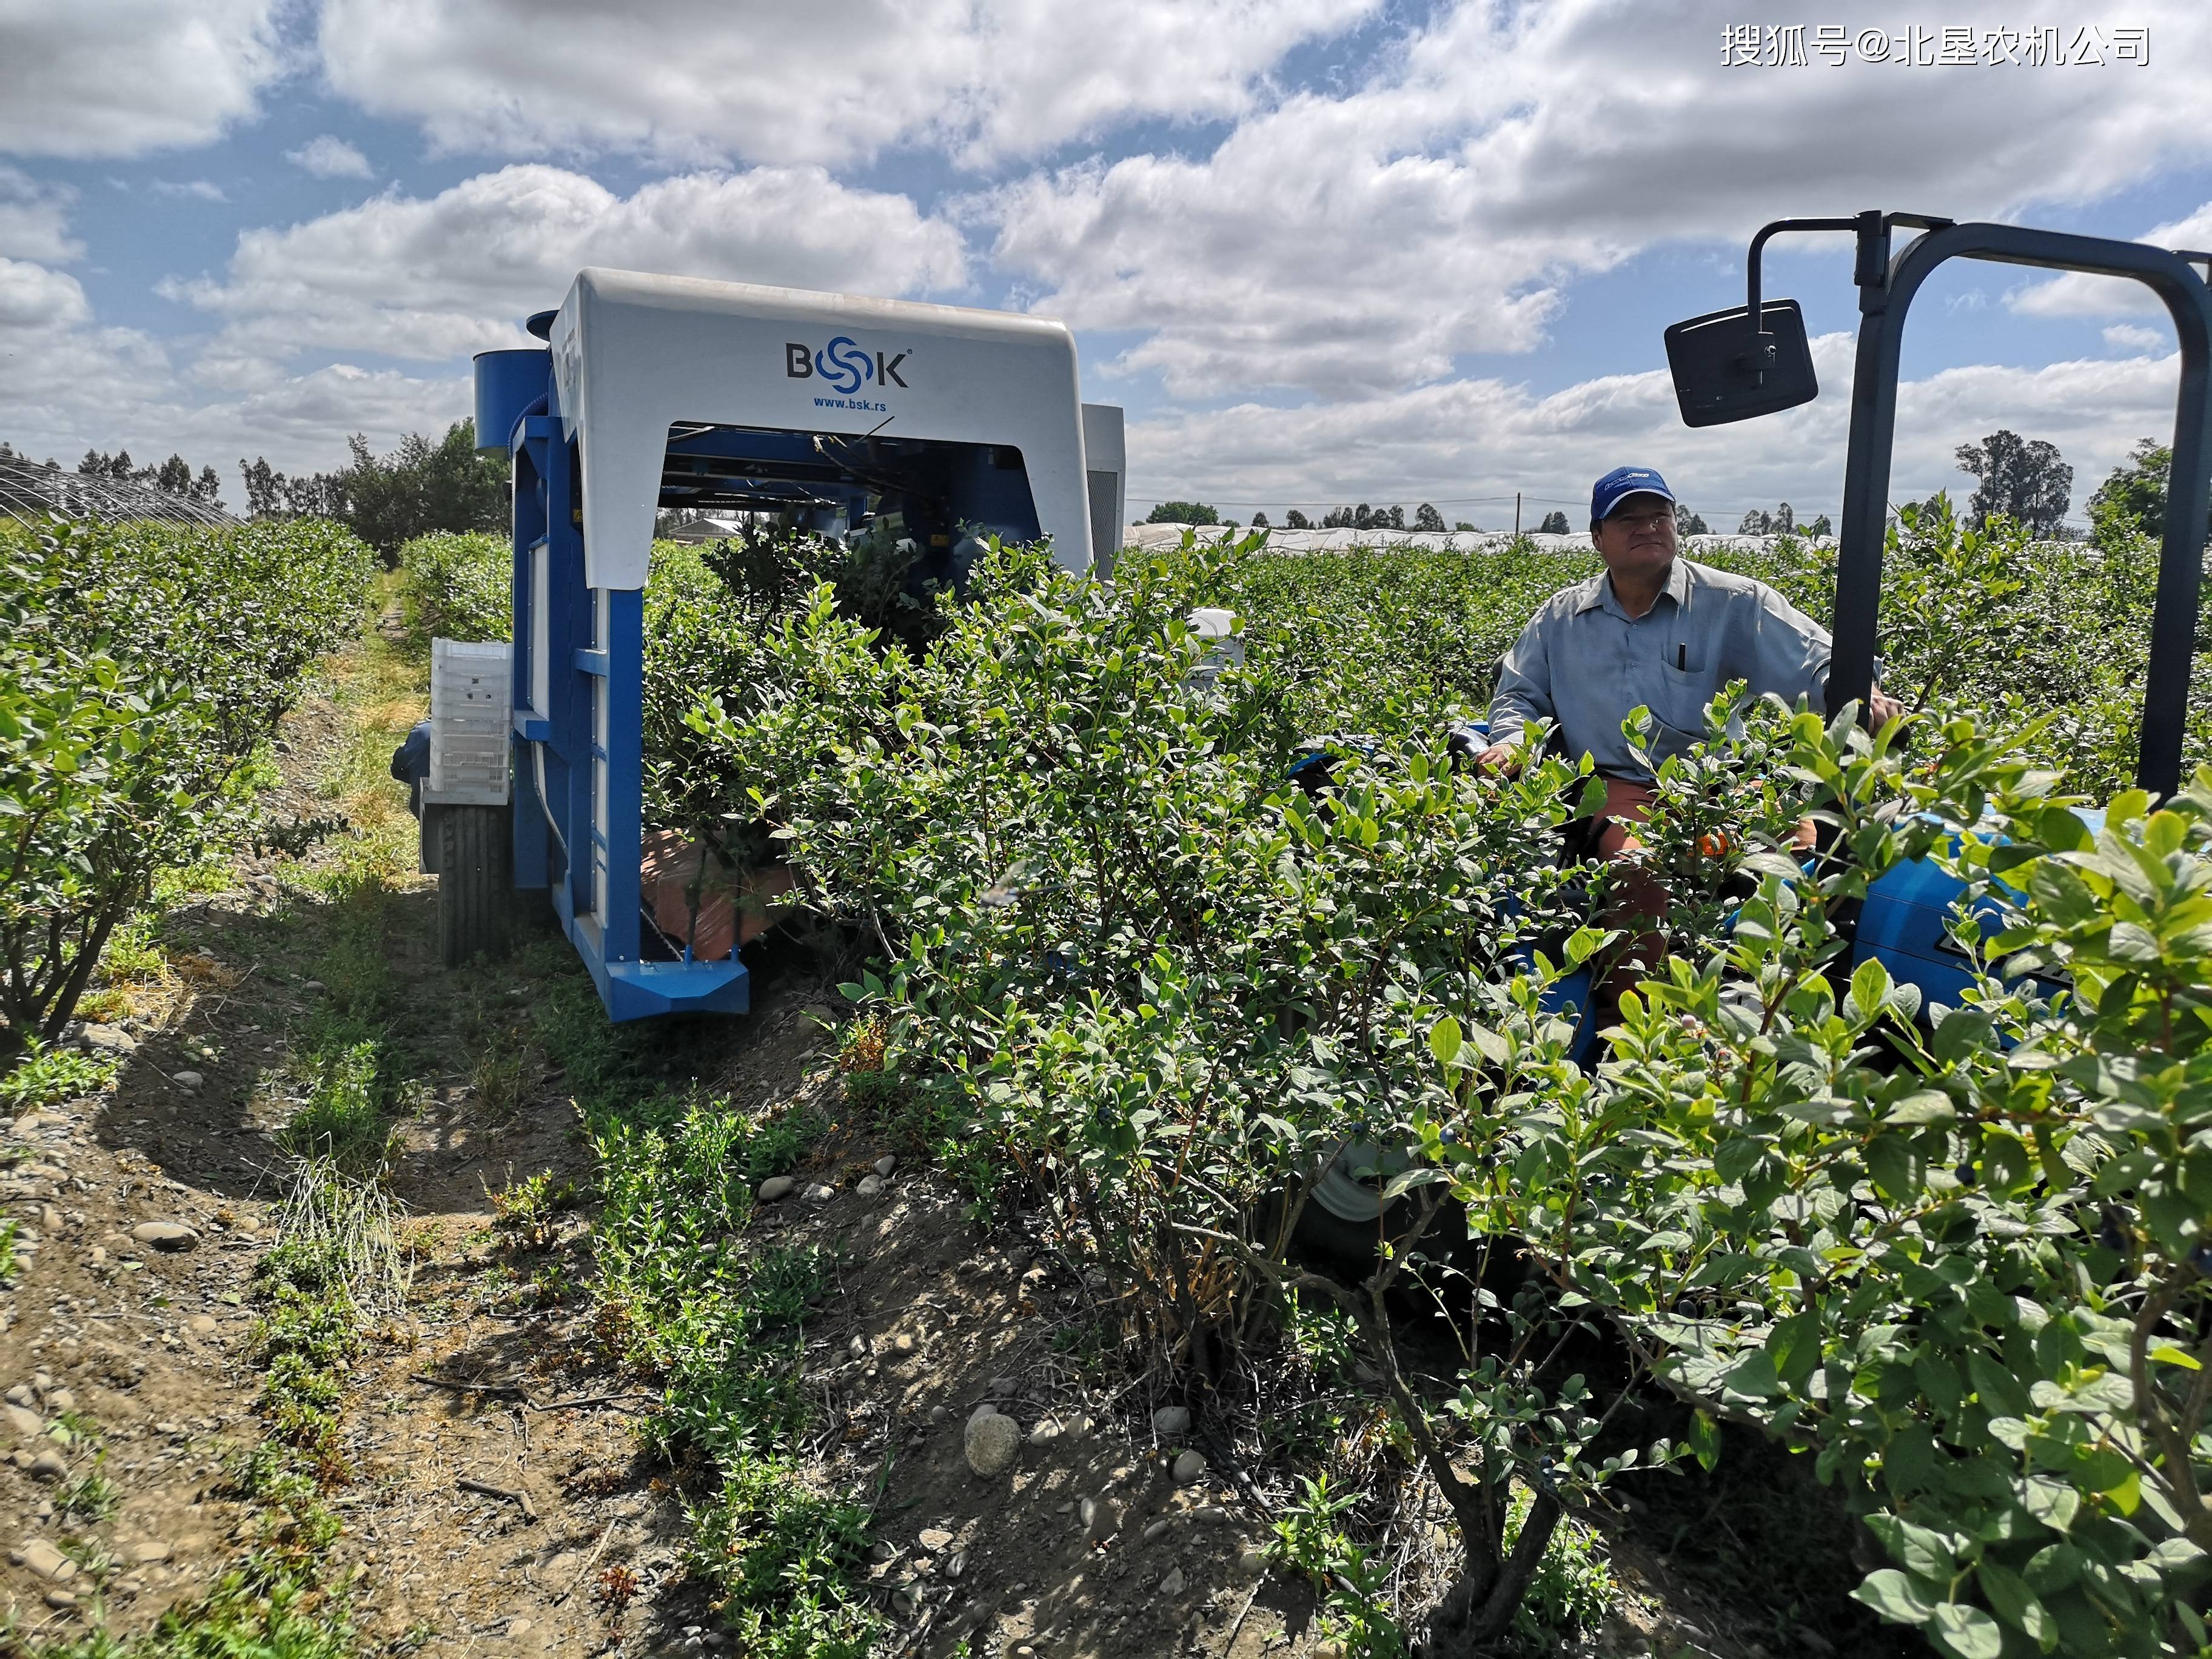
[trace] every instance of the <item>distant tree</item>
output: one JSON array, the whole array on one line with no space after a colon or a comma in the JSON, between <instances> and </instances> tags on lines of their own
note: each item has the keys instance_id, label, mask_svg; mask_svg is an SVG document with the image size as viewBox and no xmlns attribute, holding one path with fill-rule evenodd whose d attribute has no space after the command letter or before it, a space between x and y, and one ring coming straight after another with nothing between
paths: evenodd
<instances>
[{"instance_id":1,"label":"distant tree","mask_svg":"<svg viewBox=\"0 0 2212 1659\"><path fill-rule=\"evenodd\" d=\"M1175 523L1196 526L1213 526L1221 522L1214 507L1205 504L1185 501L1172 501L1158 503L1147 517L1147 523Z\"/></svg>"},{"instance_id":2,"label":"distant tree","mask_svg":"<svg viewBox=\"0 0 2212 1659\"><path fill-rule=\"evenodd\" d=\"M1705 520L1678 501L1674 509L1678 538L1711 533Z\"/></svg>"},{"instance_id":3,"label":"distant tree","mask_svg":"<svg viewBox=\"0 0 2212 1659\"><path fill-rule=\"evenodd\" d=\"M1770 532L1771 526L1771 518L1765 510L1754 508L1747 511L1741 521L1738 533L1763 535Z\"/></svg>"},{"instance_id":4,"label":"distant tree","mask_svg":"<svg viewBox=\"0 0 2212 1659\"><path fill-rule=\"evenodd\" d=\"M1454 528L1455 532L1473 532L1477 528L1470 522L1462 520L1455 522Z\"/></svg>"},{"instance_id":5,"label":"distant tree","mask_svg":"<svg viewBox=\"0 0 2212 1659\"><path fill-rule=\"evenodd\" d=\"M2127 464L2114 470L2090 497L2087 508L2094 526L2100 529L2110 526L2124 531L2137 531L2154 537L2162 536L2165 526L2167 478L2172 462L2171 448L2145 438L2133 447Z\"/></svg>"},{"instance_id":6,"label":"distant tree","mask_svg":"<svg viewBox=\"0 0 2212 1659\"><path fill-rule=\"evenodd\" d=\"M1322 528L1346 528L1353 527L1355 516L1353 509L1350 507L1339 507L1325 514L1320 522Z\"/></svg>"},{"instance_id":7,"label":"distant tree","mask_svg":"<svg viewBox=\"0 0 2212 1659\"><path fill-rule=\"evenodd\" d=\"M170 494L189 497L192 484L193 474L190 465L179 454L173 453L156 469L153 482L156 487Z\"/></svg>"},{"instance_id":8,"label":"distant tree","mask_svg":"<svg viewBox=\"0 0 2212 1659\"><path fill-rule=\"evenodd\" d=\"M1538 526L1538 532L1547 534L1571 534L1570 522L1564 511L1554 509L1545 516Z\"/></svg>"},{"instance_id":9,"label":"distant tree","mask_svg":"<svg viewBox=\"0 0 2212 1659\"><path fill-rule=\"evenodd\" d=\"M1790 503L1785 501L1781 502L1771 520L1771 529L1776 533L1790 533L1796 529L1796 515Z\"/></svg>"},{"instance_id":10,"label":"distant tree","mask_svg":"<svg viewBox=\"0 0 2212 1659\"><path fill-rule=\"evenodd\" d=\"M1972 520L1978 528L2001 514L2011 518L2036 535L2048 536L2057 529L2070 504L2074 468L2063 462L2057 447L2045 441L2026 441L2009 430L1999 430L1976 445L1962 445L1954 452L1960 468L1976 477L1978 486L1968 506Z\"/></svg>"},{"instance_id":11,"label":"distant tree","mask_svg":"<svg viewBox=\"0 0 2212 1659\"><path fill-rule=\"evenodd\" d=\"M1833 533L1829 515L1823 514L1814 518L1806 528L1806 534L1817 537L1829 536Z\"/></svg>"},{"instance_id":12,"label":"distant tree","mask_svg":"<svg viewBox=\"0 0 2212 1659\"><path fill-rule=\"evenodd\" d=\"M89 448L76 467L78 475L91 477L105 477L107 471L108 457L101 452Z\"/></svg>"},{"instance_id":13,"label":"distant tree","mask_svg":"<svg viewBox=\"0 0 2212 1659\"><path fill-rule=\"evenodd\" d=\"M1292 507L1286 513L1285 527L1295 529L1307 529L1312 527L1310 521L1301 510Z\"/></svg>"},{"instance_id":14,"label":"distant tree","mask_svg":"<svg viewBox=\"0 0 2212 1659\"><path fill-rule=\"evenodd\" d=\"M361 537L391 559L405 541L432 531L494 530L508 520L507 475L504 461L477 453L472 419L454 422L435 446L419 434L409 434L389 456L376 457L359 434L349 440L353 463L332 483L318 475L297 506L343 520Z\"/></svg>"},{"instance_id":15,"label":"distant tree","mask_svg":"<svg viewBox=\"0 0 2212 1659\"><path fill-rule=\"evenodd\" d=\"M1413 526L1414 531L1442 532L1446 527L1441 514L1433 505L1425 502L1417 507Z\"/></svg>"},{"instance_id":16,"label":"distant tree","mask_svg":"<svg viewBox=\"0 0 2212 1659\"><path fill-rule=\"evenodd\" d=\"M1255 513L1251 521L1252 528L1270 528L1270 521L1263 510Z\"/></svg>"},{"instance_id":17,"label":"distant tree","mask_svg":"<svg viewBox=\"0 0 2212 1659\"><path fill-rule=\"evenodd\" d=\"M211 466L204 465L188 492L191 499L222 509L220 477Z\"/></svg>"},{"instance_id":18,"label":"distant tree","mask_svg":"<svg viewBox=\"0 0 2212 1659\"><path fill-rule=\"evenodd\" d=\"M1405 531L1407 527L1402 506L1394 505L1388 511L1387 520L1378 517L1377 527L1385 527L1395 531Z\"/></svg>"}]
</instances>

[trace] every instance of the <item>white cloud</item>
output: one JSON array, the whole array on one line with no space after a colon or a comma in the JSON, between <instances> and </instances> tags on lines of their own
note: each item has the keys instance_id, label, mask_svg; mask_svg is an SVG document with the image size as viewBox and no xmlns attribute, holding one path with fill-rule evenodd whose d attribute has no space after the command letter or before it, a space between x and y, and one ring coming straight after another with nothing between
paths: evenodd
<instances>
[{"instance_id":1,"label":"white cloud","mask_svg":"<svg viewBox=\"0 0 2212 1659\"><path fill-rule=\"evenodd\" d=\"M224 476L232 503L240 500L234 468L238 459L260 454L287 471L325 470L344 463L346 434L361 431L382 452L410 431L434 434L470 410L467 376L446 374L421 378L340 363L276 378L242 397L209 399L184 383L164 343L139 331L98 325L82 288L67 274L0 258L0 383L8 388L0 434L24 453L70 463L88 448L125 448L143 460L180 452L196 466L212 465Z\"/></svg>"},{"instance_id":2,"label":"white cloud","mask_svg":"<svg viewBox=\"0 0 2212 1659\"><path fill-rule=\"evenodd\" d=\"M2148 289L2134 280L2071 273L2020 286L2008 295L2008 302L2015 312L2036 316L2099 317L2136 314L2164 314L2164 306ZM2212 202L2180 220L2156 226L2136 240L2167 248L2201 251L2212 246Z\"/></svg>"},{"instance_id":3,"label":"white cloud","mask_svg":"<svg viewBox=\"0 0 2212 1659\"><path fill-rule=\"evenodd\" d=\"M838 0L773 9L710 0L659 0L647 21L630 9L564 6L552 15L525 0L458 5L434 0L324 0L319 37L326 76L335 90L377 114L417 120L444 149L528 155L616 149L690 162L732 159L783 164L863 161L897 143L939 144L975 162L1042 151L1133 119L1233 119L1256 105L1267 72L1296 44L1335 33L1374 9L1379 0L1126 0L1113 5L1042 5L1032 0Z\"/></svg>"},{"instance_id":4,"label":"white cloud","mask_svg":"<svg viewBox=\"0 0 2212 1659\"><path fill-rule=\"evenodd\" d=\"M2002 216L2033 200L2087 200L2166 163L2212 157L2194 65L2212 52L2212 13L2183 0L2144 0L2136 8L2160 48L2150 69L1916 69L1894 65L1722 70L1717 14L1688 0L1559 0L1540 8L1469 0L1419 29L1347 94L1294 95L1247 117L1211 155L1144 155L1035 173L975 198L963 212L995 229L994 263L1027 284L1036 308L1088 328L1136 331L1120 368L1158 371L1179 398L1274 384L1343 396L1417 384L1447 373L1455 355L1538 344L1567 281L1668 239L1743 238L1771 216L1843 214L1874 203L1962 217ZM2016 24L2002 0L1960 0L1946 23Z\"/></svg>"},{"instance_id":5,"label":"white cloud","mask_svg":"<svg viewBox=\"0 0 2212 1659\"><path fill-rule=\"evenodd\" d=\"M1826 390L1817 402L1776 416L1696 431L1680 425L1670 380L1661 372L1597 378L1541 398L1498 379L1459 379L1370 398L1285 409L1257 404L1136 421L1129 428L1132 501L1176 497L1276 507L1286 502L1439 503L1446 517L1492 528L1510 525L1513 493L1524 493L1524 523L1563 502L1573 523L1595 477L1627 462L1659 467L1685 501L1723 529L1747 507L1790 500L1802 517L1839 511L1853 345L1848 335L1818 339L1814 356ZM2178 358L2057 362L2037 370L1984 365L1950 369L1902 386L1891 497L1900 501L1968 483L1950 463L1955 447L2002 427L2055 442L2075 470L2076 505L2141 436L2170 433Z\"/></svg>"},{"instance_id":6,"label":"white cloud","mask_svg":"<svg viewBox=\"0 0 2212 1659\"><path fill-rule=\"evenodd\" d=\"M890 295L957 287L966 280L963 245L957 229L921 216L906 197L848 188L817 168L762 168L738 174L693 173L655 181L622 198L586 176L544 165L524 165L477 176L427 200L390 193L292 228L245 232L223 278L166 284L161 291L222 315L228 323L210 349L206 372L222 384L258 384L276 375L276 365L305 347L368 349L425 361L520 343L520 318L559 302L579 267L597 263L675 274Z\"/></svg>"},{"instance_id":7,"label":"white cloud","mask_svg":"<svg viewBox=\"0 0 2212 1659\"><path fill-rule=\"evenodd\" d=\"M357 147L332 135L320 135L304 145L286 152L286 158L316 177L325 179L348 178L367 179L374 177L374 170L365 155Z\"/></svg>"},{"instance_id":8,"label":"white cloud","mask_svg":"<svg viewBox=\"0 0 2212 1659\"><path fill-rule=\"evenodd\" d=\"M75 277L32 262L0 258L0 328L16 330L69 327L88 320L92 313L83 290Z\"/></svg>"},{"instance_id":9,"label":"white cloud","mask_svg":"<svg viewBox=\"0 0 2212 1659\"><path fill-rule=\"evenodd\" d=\"M210 142L256 112L258 93L283 68L271 21L282 0L87 0L64 5L46 0L0 0L0 153L75 158L118 157Z\"/></svg>"},{"instance_id":10,"label":"white cloud","mask_svg":"<svg viewBox=\"0 0 2212 1659\"><path fill-rule=\"evenodd\" d=\"M2172 347L2172 335L2154 328L2130 324L2116 324L2106 327L2101 333L2106 344L2115 349L2139 353L2154 351L2163 352Z\"/></svg>"},{"instance_id":11,"label":"white cloud","mask_svg":"<svg viewBox=\"0 0 2212 1659\"><path fill-rule=\"evenodd\" d=\"M204 178L183 181L155 179L151 185L156 193L173 198L191 199L212 203L222 203L228 199L220 186Z\"/></svg>"},{"instance_id":12,"label":"white cloud","mask_svg":"<svg viewBox=\"0 0 2212 1659\"><path fill-rule=\"evenodd\" d=\"M70 262L83 257L84 245L69 234L69 210L76 194L68 186L42 184L15 168L0 164L0 256L55 264Z\"/></svg>"}]
</instances>

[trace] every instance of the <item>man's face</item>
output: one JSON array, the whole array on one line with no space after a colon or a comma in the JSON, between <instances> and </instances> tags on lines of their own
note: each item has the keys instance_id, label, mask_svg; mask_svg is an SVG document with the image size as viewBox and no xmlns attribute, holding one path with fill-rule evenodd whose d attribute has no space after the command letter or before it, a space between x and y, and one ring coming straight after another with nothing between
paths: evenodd
<instances>
[{"instance_id":1,"label":"man's face","mask_svg":"<svg viewBox=\"0 0 2212 1659\"><path fill-rule=\"evenodd\" d=\"M1634 578L1663 573L1677 554L1677 535L1673 505L1655 493L1637 493L1624 499L1606 519L1601 520L1592 539L1610 573Z\"/></svg>"}]
</instances>

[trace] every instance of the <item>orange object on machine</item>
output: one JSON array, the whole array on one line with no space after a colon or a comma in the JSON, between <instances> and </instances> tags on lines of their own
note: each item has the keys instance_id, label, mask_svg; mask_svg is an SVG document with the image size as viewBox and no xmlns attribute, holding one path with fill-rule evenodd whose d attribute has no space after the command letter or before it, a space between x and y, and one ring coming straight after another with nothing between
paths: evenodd
<instances>
[{"instance_id":1,"label":"orange object on machine","mask_svg":"<svg viewBox=\"0 0 2212 1659\"><path fill-rule=\"evenodd\" d=\"M780 921L792 909L796 876L788 866L773 865L739 872L709 857L702 844L674 830L657 830L643 835L641 886L656 927L680 950L689 939L692 958L703 961L721 960ZM694 883L698 886L696 915L692 911Z\"/></svg>"}]
</instances>

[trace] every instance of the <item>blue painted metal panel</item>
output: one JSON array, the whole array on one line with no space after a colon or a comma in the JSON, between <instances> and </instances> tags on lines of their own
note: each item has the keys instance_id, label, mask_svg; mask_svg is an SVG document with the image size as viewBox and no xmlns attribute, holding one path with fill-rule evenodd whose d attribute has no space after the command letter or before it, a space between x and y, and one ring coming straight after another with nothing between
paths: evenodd
<instances>
[{"instance_id":1,"label":"blue painted metal panel","mask_svg":"<svg viewBox=\"0 0 2212 1659\"><path fill-rule=\"evenodd\" d=\"M473 361L475 432L478 451L497 453L507 450L515 423L526 410L545 397L551 374L551 352L540 348L491 351L477 354Z\"/></svg>"}]
</instances>

